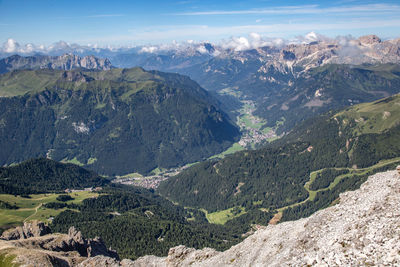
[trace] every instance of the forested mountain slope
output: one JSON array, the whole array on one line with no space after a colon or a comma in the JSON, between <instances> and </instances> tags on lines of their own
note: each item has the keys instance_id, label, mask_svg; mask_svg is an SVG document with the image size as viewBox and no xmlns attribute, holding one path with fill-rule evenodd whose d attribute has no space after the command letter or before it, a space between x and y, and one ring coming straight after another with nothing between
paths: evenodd
<instances>
[{"instance_id":1,"label":"forested mountain slope","mask_svg":"<svg viewBox=\"0 0 400 267\"><path fill-rule=\"evenodd\" d=\"M150 256L143 257L132 263L132 266L168 265L179 266L317 266L377 266L381 265L396 266L400 261L399 247L400 237L397 233L400 226L399 216L400 212L400 177L397 171L380 172L370 177L358 190L341 194L337 204L303 219L276 225L271 225L256 232L237 245L224 252L218 252L209 248L198 250L182 246L171 248L167 257L161 258Z\"/></svg>"},{"instance_id":2,"label":"forested mountain slope","mask_svg":"<svg viewBox=\"0 0 400 267\"><path fill-rule=\"evenodd\" d=\"M200 160L222 151L231 145L239 136L238 130L218 107L218 103L193 81L184 76L155 72L147 72L140 68L131 69L115 69L107 71L69 71L47 70L26 70L10 72L0 76L0 95L5 97L0 98L0 164L10 164L34 157L47 155L53 159L71 161L108 175L123 174L134 172L147 173L158 167L166 168Z\"/></svg>"},{"instance_id":3,"label":"forested mountain slope","mask_svg":"<svg viewBox=\"0 0 400 267\"><path fill-rule=\"evenodd\" d=\"M295 129L288 135L260 150L238 152L218 161L207 161L196 165L161 183L158 189L161 194L182 205L206 209L210 212L236 207L245 208L247 212L260 209L266 212L283 212L283 220L293 219L309 215L320 208L327 206L337 198L339 193L357 187L364 181L368 174L391 167L400 161L400 115L400 95L395 96L374 102L353 106L339 113L331 112L324 115L307 121Z\"/></svg>"},{"instance_id":4,"label":"forested mountain slope","mask_svg":"<svg viewBox=\"0 0 400 267\"><path fill-rule=\"evenodd\" d=\"M300 67L291 69L286 66L279 67L274 64L269 65L262 69L261 64L256 56L249 51L242 54L246 60L231 58L215 58L205 63L201 66L195 66L187 70L187 74L207 89L216 92L220 100L234 108L231 104L234 100L238 101L249 100L254 102L256 107L254 114L268 121L265 126L274 127L277 121L281 121L277 133L288 132L297 124L304 120L326 112L333 109L339 109L359 103L368 102L392 95L400 92L400 66L396 64L357 65L337 64L328 64L305 70Z\"/></svg>"},{"instance_id":5,"label":"forested mountain slope","mask_svg":"<svg viewBox=\"0 0 400 267\"><path fill-rule=\"evenodd\" d=\"M81 189L89 187L103 186L109 183L109 180L101 177L95 173L84 169L74 164L66 164L43 158L32 159L10 167L0 167L0 194L10 194L14 195L21 194L27 195L28 194L55 192L61 192L68 188L71 189Z\"/></svg>"}]
</instances>

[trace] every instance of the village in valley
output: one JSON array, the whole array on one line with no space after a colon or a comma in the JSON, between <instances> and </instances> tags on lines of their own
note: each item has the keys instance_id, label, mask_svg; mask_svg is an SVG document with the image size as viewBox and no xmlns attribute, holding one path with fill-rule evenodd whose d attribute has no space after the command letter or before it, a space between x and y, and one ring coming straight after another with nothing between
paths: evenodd
<instances>
[{"instance_id":1,"label":"village in valley","mask_svg":"<svg viewBox=\"0 0 400 267\"><path fill-rule=\"evenodd\" d=\"M225 151L217 155L211 156L210 158L222 158L226 155L245 149L254 149L266 143L274 140L278 138L273 128L268 127L264 127L267 122L263 119L258 117L253 114L255 110L255 103L250 100L241 100L242 104L242 108L238 110L237 123L239 125L242 135L240 140ZM180 173L180 172L197 163L192 163L184 166L168 169L160 169L158 168L152 171L150 175L146 176L137 173L133 173L121 176L117 176L113 181L115 183L138 186L150 189L156 189L161 182Z\"/></svg>"},{"instance_id":2,"label":"village in valley","mask_svg":"<svg viewBox=\"0 0 400 267\"><path fill-rule=\"evenodd\" d=\"M241 140L237 143L246 149L254 149L259 145L273 140L277 138L277 136L273 128L263 126L267 123L264 119L258 117L253 114L256 108L254 102L250 100L242 100L243 106L238 113L240 113L237 117L237 123L239 126L242 133Z\"/></svg>"}]
</instances>

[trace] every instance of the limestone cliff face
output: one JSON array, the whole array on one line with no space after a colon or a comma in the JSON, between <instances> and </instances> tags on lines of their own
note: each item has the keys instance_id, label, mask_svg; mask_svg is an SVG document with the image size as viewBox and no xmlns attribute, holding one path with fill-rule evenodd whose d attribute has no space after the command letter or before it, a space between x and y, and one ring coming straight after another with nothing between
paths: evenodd
<instances>
[{"instance_id":1,"label":"limestone cliff face","mask_svg":"<svg viewBox=\"0 0 400 267\"><path fill-rule=\"evenodd\" d=\"M143 257L133 262L128 266L255 266L400 266L400 176L395 170L372 175L365 184L358 190L341 194L339 204L318 212L308 218L269 226L257 232L239 244L224 252L217 252L211 249L196 250L179 246L171 249L168 256L164 258L159 258L152 256Z\"/></svg>"},{"instance_id":2,"label":"limestone cliff face","mask_svg":"<svg viewBox=\"0 0 400 267\"><path fill-rule=\"evenodd\" d=\"M88 56L82 57L72 54L66 54L59 56L47 56L41 55L24 57L17 55L11 56L0 60L0 74L15 70L22 69L46 69L69 70L83 68L83 69L98 70L110 70L112 67L111 62L107 59L98 58L93 56Z\"/></svg>"}]
</instances>

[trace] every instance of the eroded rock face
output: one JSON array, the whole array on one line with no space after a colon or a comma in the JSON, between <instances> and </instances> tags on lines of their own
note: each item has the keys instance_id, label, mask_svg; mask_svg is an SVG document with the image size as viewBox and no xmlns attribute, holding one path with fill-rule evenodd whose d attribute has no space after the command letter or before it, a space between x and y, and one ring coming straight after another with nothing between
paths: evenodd
<instances>
[{"instance_id":1,"label":"eroded rock face","mask_svg":"<svg viewBox=\"0 0 400 267\"><path fill-rule=\"evenodd\" d=\"M268 74L270 70L271 65L274 69L286 74L288 68L294 74L298 71L302 72L316 67L328 64L360 64L367 63L371 64L388 63L400 63L400 46L399 39L382 41L378 36L374 35L361 36L358 40L351 40L344 42L329 40L331 41L324 40L303 44L290 44L284 47L280 50L274 51L265 55L262 52L257 55L263 63L257 72ZM244 58L250 57L249 53L244 51Z\"/></svg>"},{"instance_id":2,"label":"eroded rock face","mask_svg":"<svg viewBox=\"0 0 400 267\"><path fill-rule=\"evenodd\" d=\"M94 80L94 79L89 77L85 75L81 72L77 71L78 72L69 71L65 71L62 75L60 79L60 81L77 82L85 83Z\"/></svg>"},{"instance_id":3,"label":"eroded rock face","mask_svg":"<svg viewBox=\"0 0 400 267\"><path fill-rule=\"evenodd\" d=\"M93 257L97 257L107 259L106 262L119 262L119 255L114 251L107 249L101 238L85 239L80 232L73 227L70 228L68 234L50 234L50 229L41 222L33 222L31 223L25 223L23 227L19 227L9 230L4 233L0 242L0 253L4 252L8 255L16 255L15 262L29 266L75 266L84 261ZM107 266L105 265L97 265L100 266Z\"/></svg>"},{"instance_id":4,"label":"eroded rock face","mask_svg":"<svg viewBox=\"0 0 400 267\"><path fill-rule=\"evenodd\" d=\"M0 74L15 70L24 69L51 69L64 70L81 69L79 68L94 70L110 70L112 67L111 62L107 59L98 58L93 56L89 56L81 57L77 55L71 54L65 54L60 56L46 56L42 55L25 57L17 55L14 55L0 60Z\"/></svg>"},{"instance_id":5,"label":"eroded rock face","mask_svg":"<svg viewBox=\"0 0 400 267\"><path fill-rule=\"evenodd\" d=\"M381 39L378 36L374 35L366 35L368 36L363 36L358 39L362 46L363 45L370 45L374 44L381 43Z\"/></svg>"},{"instance_id":6,"label":"eroded rock face","mask_svg":"<svg viewBox=\"0 0 400 267\"><path fill-rule=\"evenodd\" d=\"M42 222L35 221L33 222L25 222L23 226L21 226L5 231L0 238L1 239L7 240L11 240L26 239L32 237L37 237L49 234L51 233L51 229Z\"/></svg>"}]
</instances>

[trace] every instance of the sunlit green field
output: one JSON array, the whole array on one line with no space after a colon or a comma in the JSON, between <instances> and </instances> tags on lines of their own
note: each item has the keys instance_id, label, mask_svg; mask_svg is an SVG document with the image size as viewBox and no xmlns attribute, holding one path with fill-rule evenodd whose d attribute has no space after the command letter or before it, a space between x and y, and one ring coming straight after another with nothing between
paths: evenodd
<instances>
[{"instance_id":1,"label":"sunlit green field","mask_svg":"<svg viewBox=\"0 0 400 267\"><path fill-rule=\"evenodd\" d=\"M222 152L219 154L213 156L208 159L219 158L223 158L227 155L232 154L238 151L244 150L244 148L240 145L238 143L234 143L233 145L226 150Z\"/></svg>"},{"instance_id":2,"label":"sunlit green field","mask_svg":"<svg viewBox=\"0 0 400 267\"><path fill-rule=\"evenodd\" d=\"M203 209L201 209L206 215L207 220L211 223L216 224L224 224L228 221L236 217L238 217L246 213L246 212L243 207L239 207L235 208L231 208L210 213Z\"/></svg>"},{"instance_id":3,"label":"sunlit green field","mask_svg":"<svg viewBox=\"0 0 400 267\"><path fill-rule=\"evenodd\" d=\"M50 217L53 217L57 215L65 209L60 209L56 210L43 207L43 204L54 202L61 202L55 199L61 194L39 194L31 195L30 194L31 198L25 198L20 196L16 196L7 194L0 194L0 200L7 203L18 207L18 209L0 209L0 228L4 229L16 225L21 225L24 221L39 220L44 221L48 221ZM85 199L99 196L99 193L84 191L69 193L70 196L75 199L65 202L66 203L70 204L72 203L79 204Z\"/></svg>"}]
</instances>

